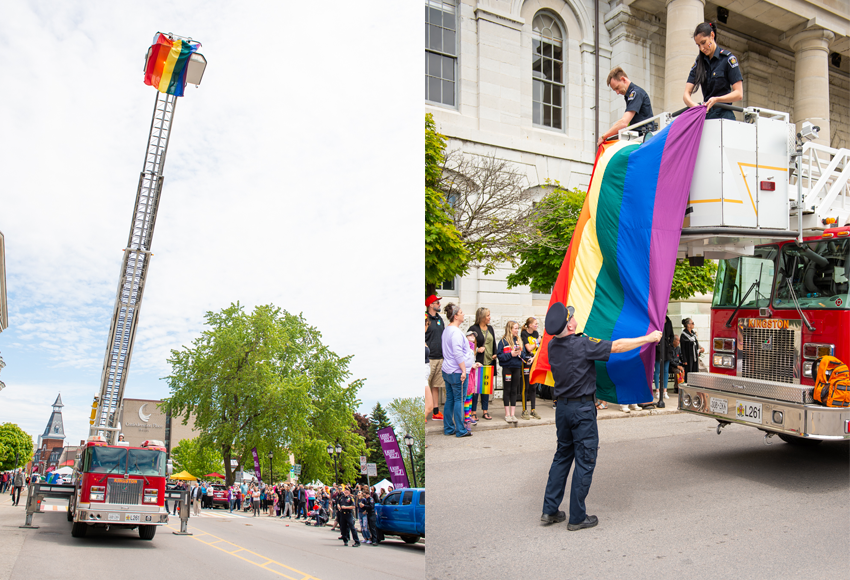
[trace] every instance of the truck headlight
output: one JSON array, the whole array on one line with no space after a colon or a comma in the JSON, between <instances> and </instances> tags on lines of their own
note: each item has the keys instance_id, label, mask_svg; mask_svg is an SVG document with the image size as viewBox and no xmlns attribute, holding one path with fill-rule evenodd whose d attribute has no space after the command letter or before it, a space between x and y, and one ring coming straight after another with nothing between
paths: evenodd
<instances>
[{"instance_id":1,"label":"truck headlight","mask_svg":"<svg viewBox=\"0 0 850 580\"><path fill-rule=\"evenodd\" d=\"M158 489L144 489L144 496L143 503L157 503L158 497Z\"/></svg>"},{"instance_id":2,"label":"truck headlight","mask_svg":"<svg viewBox=\"0 0 850 580\"><path fill-rule=\"evenodd\" d=\"M712 365L718 368L724 368L729 369L734 368L735 364L735 359L734 355L726 354L713 354Z\"/></svg>"},{"instance_id":3,"label":"truck headlight","mask_svg":"<svg viewBox=\"0 0 850 580\"><path fill-rule=\"evenodd\" d=\"M90 501L99 501L103 502L105 499L105 486L92 486L90 489Z\"/></svg>"},{"instance_id":4,"label":"truck headlight","mask_svg":"<svg viewBox=\"0 0 850 580\"><path fill-rule=\"evenodd\" d=\"M814 378L812 372L813 374L814 361L805 361L803 364L803 376L805 377Z\"/></svg>"}]
</instances>

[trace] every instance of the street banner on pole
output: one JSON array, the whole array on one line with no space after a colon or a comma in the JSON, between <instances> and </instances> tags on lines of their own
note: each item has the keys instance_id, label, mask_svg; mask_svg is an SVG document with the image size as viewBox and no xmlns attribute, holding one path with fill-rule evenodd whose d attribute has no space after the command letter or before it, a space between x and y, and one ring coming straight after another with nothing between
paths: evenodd
<instances>
[{"instance_id":1,"label":"street banner on pole","mask_svg":"<svg viewBox=\"0 0 850 580\"><path fill-rule=\"evenodd\" d=\"M257 450L255 446L252 450L252 453L254 462L255 474L259 483L262 481L261 476L260 465Z\"/></svg>"},{"instance_id":2,"label":"street banner on pole","mask_svg":"<svg viewBox=\"0 0 850 580\"><path fill-rule=\"evenodd\" d=\"M394 488L406 488L410 487L404 463L393 428L387 427L377 432L389 471Z\"/></svg>"}]
</instances>

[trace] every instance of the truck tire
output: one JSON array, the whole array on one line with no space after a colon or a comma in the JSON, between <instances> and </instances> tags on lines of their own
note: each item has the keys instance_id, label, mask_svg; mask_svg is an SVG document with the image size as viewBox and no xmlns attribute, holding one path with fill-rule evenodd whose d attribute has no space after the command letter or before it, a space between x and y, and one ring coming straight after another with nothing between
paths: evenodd
<instances>
[{"instance_id":1,"label":"truck tire","mask_svg":"<svg viewBox=\"0 0 850 580\"><path fill-rule=\"evenodd\" d=\"M88 526L86 523L80 522L75 522L72 526L71 535L75 538L84 538L87 532Z\"/></svg>"},{"instance_id":2,"label":"truck tire","mask_svg":"<svg viewBox=\"0 0 850 580\"><path fill-rule=\"evenodd\" d=\"M73 513L71 509L70 502L67 511L67 520L70 522L74 521L73 520Z\"/></svg>"},{"instance_id":3,"label":"truck tire","mask_svg":"<svg viewBox=\"0 0 850 580\"><path fill-rule=\"evenodd\" d=\"M415 535L401 535L400 538L407 544L414 544L419 541L420 537L421 536Z\"/></svg>"},{"instance_id":4,"label":"truck tire","mask_svg":"<svg viewBox=\"0 0 850 580\"><path fill-rule=\"evenodd\" d=\"M822 443L822 441L816 439L806 438L790 435L779 433L778 437L785 442L791 445L799 446L812 447Z\"/></svg>"},{"instance_id":5,"label":"truck tire","mask_svg":"<svg viewBox=\"0 0 850 580\"><path fill-rule=\"evenodd\" d=\"M155 535L157 526L153 525L140 525L139 528L139 535L141 539L146 540L152 540Z\"/></svg>"}]
</instances>

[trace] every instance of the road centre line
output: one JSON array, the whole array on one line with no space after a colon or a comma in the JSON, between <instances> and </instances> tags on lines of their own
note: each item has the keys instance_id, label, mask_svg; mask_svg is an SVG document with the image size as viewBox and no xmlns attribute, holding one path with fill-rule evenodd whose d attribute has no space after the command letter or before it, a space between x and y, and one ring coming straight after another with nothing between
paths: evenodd
<instances>
[{"instance_id":1,"label":"road centre line","mask_svg":"<svg viewBox=\"0 0 850 580\"><path fill-rule=\"evenodd\" d=\"M318 578L309 574L305 573L245 548L202 530L194 529L191 538L228 554L283 577L293 580L319 580ZM268 567L271 563L301 575L298 577L288 575ZM244 551L257 557L264 561L262 564L251 560L236 553ZM220 542L224 542L239 549L231 552L219 546L215 545ZM217 540L213 542L208 542L199 538L209 536ZM180 531L176 528L169 525L165 526L174 531ZM196 530L199 534L193 535Z\"/></svg>"}]
</instances>

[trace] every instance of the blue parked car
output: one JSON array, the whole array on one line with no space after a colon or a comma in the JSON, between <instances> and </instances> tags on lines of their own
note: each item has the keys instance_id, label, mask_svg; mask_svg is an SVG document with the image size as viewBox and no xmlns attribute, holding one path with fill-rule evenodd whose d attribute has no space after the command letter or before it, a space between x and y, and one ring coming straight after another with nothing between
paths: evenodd
<instances>
[{"instance_id":1,"label":"blue parked car","mask_svg":"<svg viewBox=\"0 0 850 580\"><path fill-rule=\"evenodd\" d=\"M397 535L406 543L411 544L415 543L425 536L425 488L407 488L395 490L386 496L381 504L376 505L376 516L378 532L378 541L384 541L384 535Z\"/></svg>"}]
</instances>

